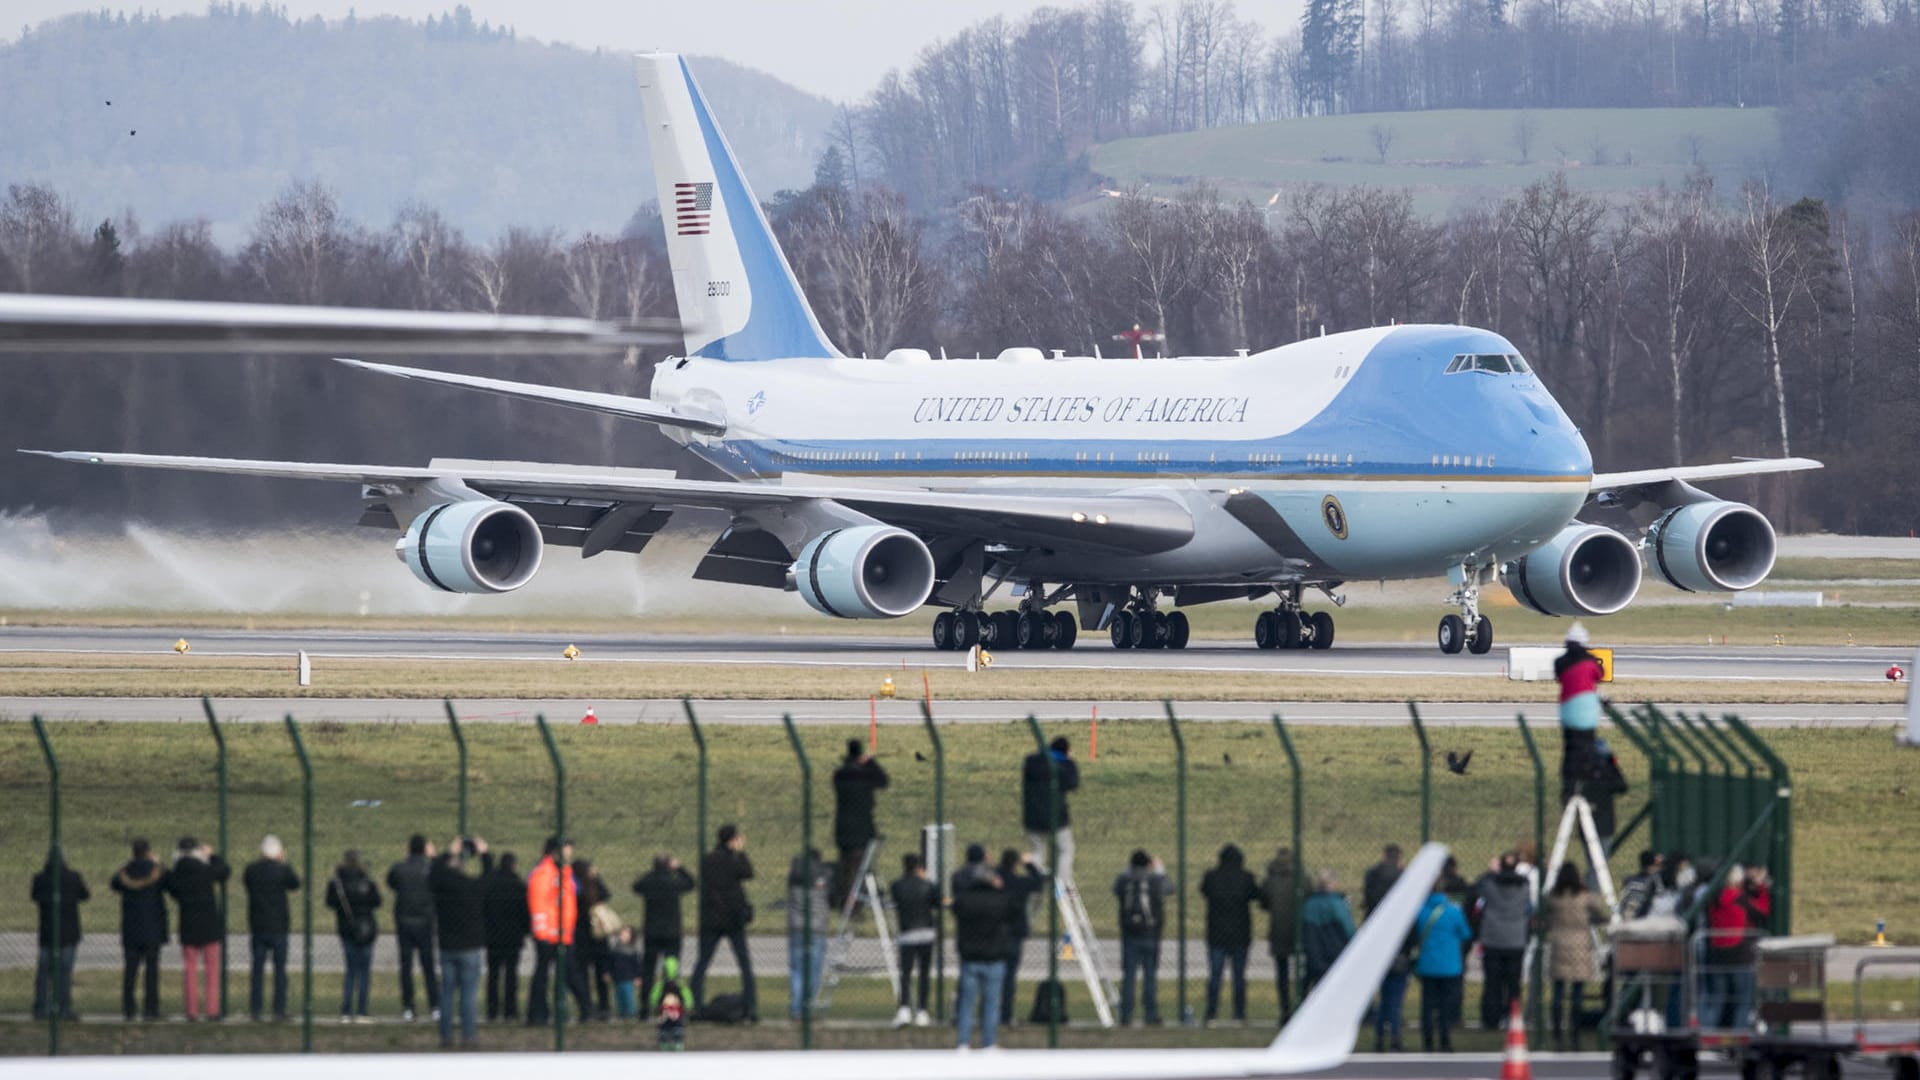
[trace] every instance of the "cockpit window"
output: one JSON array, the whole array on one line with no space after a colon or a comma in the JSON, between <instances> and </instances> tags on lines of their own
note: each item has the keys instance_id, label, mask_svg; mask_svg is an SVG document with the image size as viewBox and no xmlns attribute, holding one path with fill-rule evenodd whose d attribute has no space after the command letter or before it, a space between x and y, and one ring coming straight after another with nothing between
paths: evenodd
<instances>
[{"instance_id":1,"label":"cockpit window","mask_svg":"<svg viewBox=\"0 0 1920 1080\"><path fill-rule=\"evenodd\" d=\"M1479 371L1494 374L1529 374L1532 370L1519 354L1459 354L1453 358L1446 370L1447 375L1467 371Z\"/></svg>"}]
</instances>

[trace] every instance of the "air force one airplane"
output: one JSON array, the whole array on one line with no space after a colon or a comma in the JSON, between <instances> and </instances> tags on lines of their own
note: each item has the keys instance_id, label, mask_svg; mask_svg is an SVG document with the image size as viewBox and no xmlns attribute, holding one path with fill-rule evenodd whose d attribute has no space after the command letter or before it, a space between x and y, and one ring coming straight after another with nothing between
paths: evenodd
<instances>
[{"instance_id":1,"label":"air force one airplane","mask_svg":"<svg viewBox=\"0 0 1920 1080\"><path fill-rule=\"evenodd\" d=\"M728 511L732 521L697 566L695 578L794 590L823 615L856 619L902 618L932 603L934 647L1071 648L1082 626L1122 648L1184 648L1190 631L1182 606L1236 598L1271 598L1252 626L1260 648L1330 648L1336 631L1331 612L1305 608L1308 589L1339 605L1345 581L1448 575L1454 590L1436 636L1442 652L1488 652L1495 638L1480 593L1499 579L1525 607L1554 616L1611 615L1634 600L1645 566L1686 591L1743 590L1762 582L1775 563L1775 531L1758 510L1705 493L1692 482L1820 467L1798 458L1596 475L1586 442L1515 346L1496 333L1464 326L1390 326L1338 333L1247 355L1178 358L1072 357L1014 346L991 358L949 359L906 347L877 358L844 356L825 337L692 73L677 55L636 58L686 353L659 364L647 399L345 359L372 372L650 422L735 480L682 480L668 471L437 460L424 467L305 463L75 451L49 455L77 462L360 483L367 503L361 524L401 530L396 555L424 585L454 593L503 593L526 585L550 545L639 553L678 509ZM988 611L1003 587L1018 607Z\"/></svg>"}]
</instances>

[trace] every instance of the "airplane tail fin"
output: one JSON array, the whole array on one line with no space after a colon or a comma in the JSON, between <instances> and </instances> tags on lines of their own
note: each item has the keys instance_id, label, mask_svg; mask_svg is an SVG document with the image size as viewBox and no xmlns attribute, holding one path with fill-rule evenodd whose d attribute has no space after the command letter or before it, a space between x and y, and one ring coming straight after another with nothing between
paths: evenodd
<instances>
[{"instance_id":1,"label":"airplane tail fin","mask_svg":"<svg viewBox=\"0 0 1920 1080\"><path fill-rule=\"evenodd\" d=\"M676 53L638 54L636 65L676 299L689 354L729 361L840 356L821 329L692 73Z\"/></svg>"},{"instance_id":2,"label":"airplane tail fin","mask_svg":"<svg viewBox=\"0 0 1920 1080\"><path fill-rule=\"evenodd\" d=\"M1338 1066L1351 1055L1368 1005L1405 941L1447 858L1446 846L1431 842L1421 848L1330 969L1270 1047L1268 1053L1285 1058L1293 1071L1308 1071Z\"/></svg>"}]
</instances>

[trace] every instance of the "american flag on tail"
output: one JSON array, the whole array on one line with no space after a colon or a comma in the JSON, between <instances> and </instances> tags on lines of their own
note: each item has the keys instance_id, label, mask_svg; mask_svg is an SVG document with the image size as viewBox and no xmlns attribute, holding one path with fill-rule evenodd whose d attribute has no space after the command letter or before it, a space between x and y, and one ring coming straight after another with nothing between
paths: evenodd
<instances>
[{"instance_id":1,"label":"american flag on tail","mask_svg":"<svg viewBox=\"0 0 1920 1080\"><path fill-rule=\"evenodd\" d=\"M676 236L706 235L710 232L713 182L678 182L674 186Z\"/></svg>"}]
</instances>

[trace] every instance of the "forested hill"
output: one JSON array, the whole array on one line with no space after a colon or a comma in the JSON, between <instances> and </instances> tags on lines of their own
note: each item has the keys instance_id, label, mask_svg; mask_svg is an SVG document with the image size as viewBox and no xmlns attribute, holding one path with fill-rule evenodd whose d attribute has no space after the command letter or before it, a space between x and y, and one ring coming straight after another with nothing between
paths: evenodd
<instances>
[{"instance_id":1,"label":"forested hill","mask_svg":"<svg viewBox=\"0 0 1920 1080\"><path fill-rule=\"evenodd\" d=\"M344 212L362 221L384 222L407 200L423 200L476 236L490 236L513 224L616 231L653 192L636 84L624 54L537 43L472 21L463 9L425 24L392 18L292 21L275 9L216 4L200 16L80 15L47 22L0 49L0 182L46 182L70 199L84 218L99 219L131 208L141 220L162 222L207 217L229 243L293 179L317 179L335 188ZM720 60L689 60L761 197L809 182L833 116L833 105L762 73Z\"/></svg>"}]
</instances>

